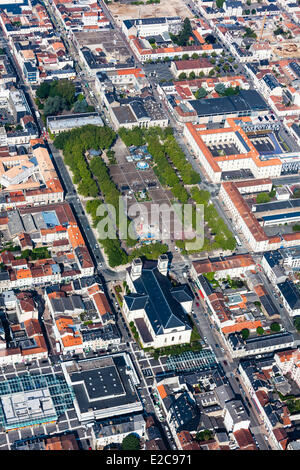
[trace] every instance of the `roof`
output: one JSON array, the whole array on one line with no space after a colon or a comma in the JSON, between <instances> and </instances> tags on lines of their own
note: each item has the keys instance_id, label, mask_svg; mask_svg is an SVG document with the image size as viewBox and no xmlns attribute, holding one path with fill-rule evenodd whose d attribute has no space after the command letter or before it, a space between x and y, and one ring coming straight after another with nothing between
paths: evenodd
<instances>
[{"instance_id":1,"label":"roof","mask_svg":"<svg viewBox=\"0 0 300 470\"><path fill-rule=\"evenodd\" d=\"M172 294L172 285L168 277L160 273L157 267L157 263L148 261L144 263L140 277L133 282L137 294L130 294L123 296L131 311L136 309L136 302L139 302L139 308L144 308L155 334L163 334L165 329L175 328L184 326L186 330L191 328L186 321L186 315L180 303L176 300ZM143 307L140 307L142 301Z\"/></svg>"},{"instance_id":2,"label":"roof","mask_svg":"<svg viewBox=\"0 0 300 470\"><path fill-rule=\"evenodd\" d=\"M234 114L246 111L250 113L260 111L268 110L270 108L256 90L241 90L238 95L232 95L234 96L215 98L207 99L191 100L190 103L196 111L198 116L216 115L233 113Z\"/></svg>"},{"instance_id":3,"label":"roof","mask_svg":"<svg viewBox=\"0 0 300 470\"><path fill-rule=\"evenodd\" d=\"M210 259L197 261L193 261L193 266L197 274L202 274L210 272L217 272L239 268L248 268L250 269L255 267L255 262L250 254L241 254L227 257L222 259L222 258L212 261Z\"/></svg>"},{"instance_id":4,"label":"roof","mask_svg":"<svg viewBox=\"0 0 300 470\"><path fill-rule=\"evenodd\" d=\"M177 70L187 70L192 69L196 70L198 69L207 68L212 69L213 67L209 60L205 58L198 58L200 59L185 60L179 61L175 61L175 65Z\"/></svg>"},{"instance_id":5,"label":"roof","mask_svg":"<svg viewBox=\"0 0 300 470\"><path fill-rule=\"evenodd\" d=\"M241 429L233 433L236 440L241 450L257 450L257 448L255 444L255 442L249 429Z\"/></svg>"},{"instance_id":6,"label":"roof","mask_svg":"<svg viewBox=\"0 0 300 470\"><path fill-rule=\"evenodd\" d=\"M278 283L277 285L281 293L292 310L296 310L300 309L300 294L299 290L292 281L288 280L284 281L286 282Z\"/></svg>"}]
</instances>

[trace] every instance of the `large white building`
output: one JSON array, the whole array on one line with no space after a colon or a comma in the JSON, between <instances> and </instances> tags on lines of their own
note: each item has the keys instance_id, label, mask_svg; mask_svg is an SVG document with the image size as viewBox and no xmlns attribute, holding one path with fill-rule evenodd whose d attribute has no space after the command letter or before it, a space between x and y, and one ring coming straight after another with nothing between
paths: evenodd
<instances>
[{"instance_id":1,"label":"large white building","mask_svg":"<svg viewBox=\"0 0 300 470\"><path fill-rule=\"evenodd\" d=\"M140 412L144 409L135 388L140 382L129 354L125 352L120 353L76 361L74 360L67 361L62 363L62 367L66 380L67 384L73 388L75 396L74 405L79 421L85 423L106 418Z\"/></svg>"},{"instance_id":2,"label":"large white building","mask_svg":"<svg viewBox=\"0 0 300 470\"><path fill-rule=\"evenodd\" d=\"M281 173L282 165L281 159L276 157L267 160L261 159L259 153L249 139L239 123L241 120L245 123L249 120L251 124L251 118L240 118L238 119L228 118L223 128L215 129L203 129L203 125L199 124L186 123L183 134L211 181L215 183L221 182L222 176L222 172L231 171L244 170L249 169L256 178L271 178L279 177Z\"/></svg>"},{"instance_id":3,"label":"large white building","mask_svg":"<svg viewBox=\"0 0 300 470\"><path fill-rule=\"evenodd\" d=\"M143 347L152 347L156 348L190 342L192 329L187 321L186 313L191 312L193 299L190 290L185 286L172 287L171 283L167 276L168 270L168 257L165 255L161 255L158 262L146 261L143 266L141 259L134 260L131 267L127 271L126 280L131 293L124 296L123 311L129 323L133 322L136 328Z\"/></svg>"},{"instance_id":4,"label":"large white building","mask_svg":"<svg viewBox=\"0 0 300 470\"><path fill-rule=\"evenodd\" d=\"M154 18L132 19L127 19L122 22L122 30L127 37L132 35L144 37L149 37L159 35L170 32L177 33L181 29L182 21L181 17L152 17Z\"/></svg>"}]
</instances>

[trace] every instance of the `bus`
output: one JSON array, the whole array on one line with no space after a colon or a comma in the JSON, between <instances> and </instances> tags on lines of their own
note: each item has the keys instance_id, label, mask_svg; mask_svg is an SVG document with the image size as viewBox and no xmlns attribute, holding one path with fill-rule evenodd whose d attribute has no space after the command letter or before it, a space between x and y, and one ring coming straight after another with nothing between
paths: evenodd
<instances>
[{"instance_id":1,"label":"bus","mask_svg":"<svg viewBox=\"0 0 300 470\"><path fill-rule=\"evenodd\" d=\"M234 237L236 241L238 246L241 246L242 244L240 240L237 236L234 236Z\"/></svg>"}]
</instances>

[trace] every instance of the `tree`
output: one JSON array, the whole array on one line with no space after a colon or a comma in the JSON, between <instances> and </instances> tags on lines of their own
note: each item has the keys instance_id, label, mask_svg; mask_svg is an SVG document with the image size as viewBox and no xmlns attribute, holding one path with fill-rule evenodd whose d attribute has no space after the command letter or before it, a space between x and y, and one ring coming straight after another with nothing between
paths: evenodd
<instances>
[{"instance_id":1,"label":"tree","mask_svg":"<svg viewBox=\"0 0 300 470\"><path fill-rule=\"evenodd\" d=\"M295 198L300 198L300 187L298 190L297 188L294 192L292 197Z\"/></svg>"},{"instance_id":2,"label":"tree","mask_svg":"<svg viewBox=\"0 0 300 470\"><path fill-rule=\"evenodd\" d=\"M195 98L198 99L205 98L207 96L207 92L205 88L204 87L200 87L196 92L195 94Z\"/></svg>"},{"instance_id":3,"label":"tree","mask_svg":"<svg viewBox=\"0 0 300 470\"><path fill-rule=\"evenodd\" d=\"M195 79L196 76L194 71L192 71L189 75L189 79L193 79L191 80Z\"/></svg>"},{"instance_id":4,"label":"tree","mask_svg":"<svg viewBox=\"0 0 300 470\"><path fill-rule=\"evenodd\" d=\"M279 332L281 329L280 324L276 322L273 322L270 326L270 330L274 332Z\"/></svg>"},{"instance_id":5,"label":"tree","mask_svg":"<svg viewBox=\"0 0 300 470\"><path fill-rule=\"evenodd\" d=\"M243 340L245 340L249 337L250 331L249 333L249 329L246 328L242 330L241 333Z\"/></svg>"},{"instance_id":6,"label":"tree","mask_svg":"<svg viewBox=\"0 0 300 470\"><path fill-rule=\"evenodd\" d=\"M123 439L122 444L122 450L139 450L140 448L140 439L134 434L129 434Z\"/></svg>"},{"instance_id":7,"label":"tree","mask_svg":"<svg viewBox=\"0 0 300 470\"><path fill-rule=\"evenodd\" d=\"M187 79L186 78L186 73L182 72L182 74L181 72L178 78L181 80Z\"/></svg>"},{"instance_id":8,"label":"tree","mask_svg":"<svg viewBox=\"0 0 300 470\"><path fill-rule=\"evenodd\" d=\"M222 8L225 1L226 0L216 0L216 5L219 9Z\"/></svg>"},{"instance_id":9,"label":"tree","mask_svg":"<svg viewBox=\"0 0 300 470\"><path fill-rule=\"evenodd\" d=\"M236 87L227 87L225 90L225 96L232 96L238 94L239 92L240 91L238 86Z\"/></svg>"},{"instance_id":10,"label":"tree","mask_svg":"<svg viewBox=\"0 0 300 470\"><path fill-rule=\"evenodd\" d=\"M36 91L36 96L41 99L45 99L48 98L50 91L51 88L50 83L49 81L45 81L43 82L42 82Z\"/></svg>"},{"instance_id":11,"label":"tree","mask_svg":"<svg viewBox=\"0 0 300 470\"><path fill-rule=\"evenodd\" d=\"M201 441L206 441L210 440L213 436L213 432L210 430L206 429L203 431L197 432L196 436L195 437L196 441L203 442Z\"/></svg>"},{"instance_id":12,"label":"tree","mask_svg":"<svg viewBox=\"0 0 300 470\"><path fill-rule=\"evenodd\" d=\"M73 109L74 113L83 113L87 112L88 105L86 100L84 98L83 100L79 100L75 102L74 107Z\"/></svg>"},{"instance_id":13,"label":"tree","mask_svg":"<svg viewBox=\"0 0 300 470\"><path fill-rule=\"evenodd\" d=\"M205 42L208 44L214 44L216 43L216 39L215 36L211 35L213 34L208 34L205 39Z\"/></svg>"},{"instance_id":14,"label":"tree","mask_svg":"<svg viewBox=\"0 0 300 470\"><path fill-rule=\"evenodd\" d=\"M65 108L65 100L62 98L58 96L53 96L55 97L48 97L45 103L44 110L44 114L45 116L56 115Z\"/></svg>"},{"instance_id":15,"label":"tree","mask_svg":"<svg viewBox=\"0 0 300 470\"><path fill-rule=\"evenodd\" d=\"M225 94L225 90L226 88L224 84L222 83L217 83L215 87L215 91L220 95L224 95Z\"/></svg>"},{"instance_id":16,"label":"tree","mask_svg":"<svg viewBox=\"0 0 300 470\"><path fill-rule=\"evenodd\" d=\"M65 100L68 105L71 105L75 100L75 92L76 90L74 82L71 81L67 79L63 79L61 80L56 80L52 82L51 83L51 87L50 91L49 96L59 96Z\"/></svg>"},{"instance_id":17,"label":"tree","mask_svg":"<svg viewBox=\"0 0 300 470\"><path fill-rule=\"evenodd\" d=\"M245 28L245 33L243 37L248 37L256 39L257 37L256 33L250 28L248 27ZM250 14L250 11L249 12Z\"/></svg>"},{"instance_id":18,"label":"tree","mask_svg":"<svg viewBox=\"0 0 300 470\"><path fill-rule=\"evenodd\" d=\"M300 332L300 316L296 316L295 318L294 316L294 325L298 332L299 330Z\"/></svg>"},{"instance_id":19,"label":"tree","mask_svg":"<svg viewBox=\"0 0 300 470\"><path fill-rule=\"evenodd\" d=\"M263 192L259 194L258 194L256 198L256 203L258 204L270 202L270 197L268 193L264 192Z\"/></svg>"},{"instance_id":20,"label":"tree","mask_svg":"<svg viewBox=\"0 0 300 470\"><path fill-rule=\"evenodd\" d=\"M257 327L256 331L258 335L263 335L264 333L264 329L260 326L258 327Z\"/></svg>"},{"instance_id":21,"label":"tree","mask_svg":"<svg viewBox=\"0 0 300 470\"><path fill-rule=\"evenodd\" d=\"M193 58L191 59L198 59L199 57L200 56L196 53L193 53L191 57Z\"/></svg>"}]
</instances>

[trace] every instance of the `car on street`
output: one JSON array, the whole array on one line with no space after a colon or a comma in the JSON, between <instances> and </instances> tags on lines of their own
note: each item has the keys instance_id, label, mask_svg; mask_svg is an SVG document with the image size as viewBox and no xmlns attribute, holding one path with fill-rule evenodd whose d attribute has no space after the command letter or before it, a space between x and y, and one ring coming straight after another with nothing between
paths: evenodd
<instances>
[{"instance_id":1,"label":"car on street","mask_svg":"<svg viewBox=\"0 0 300 470\"><path fill-rule=\"evenodd\" d=\"M225 361L223 362L226 367L228 365L227 361Z\"/></svg>"},{"instance_id":2,"label":"car on street","mask_svg":"<svg viewBox=\"0 0 300 470\"><path fill-rule=\"evenodd\" d=\"M199 303L197 302L196 301L196 306L199 307Z\"/></svg>"}]
</instances>

